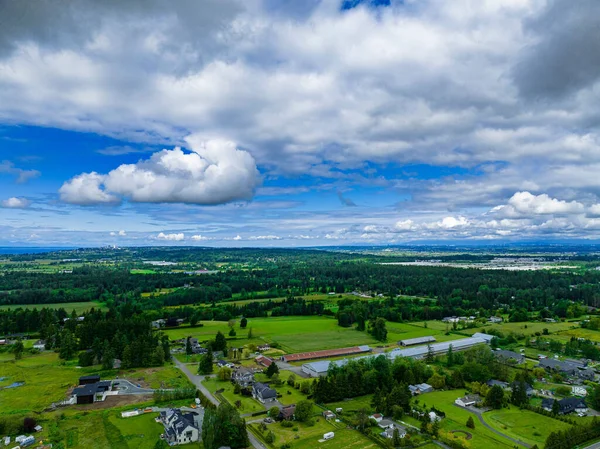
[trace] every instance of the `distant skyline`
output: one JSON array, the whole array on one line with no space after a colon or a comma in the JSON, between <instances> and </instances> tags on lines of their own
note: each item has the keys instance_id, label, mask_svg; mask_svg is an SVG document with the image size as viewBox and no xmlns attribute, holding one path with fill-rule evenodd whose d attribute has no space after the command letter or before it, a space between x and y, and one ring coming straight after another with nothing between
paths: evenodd
<instances>
[{"instance_id":1,"label":"distant skyline","mask_svg":"<svg viewBox=\"0 0 600 449\"><path fill-rule=\"evenodd\" d=\"M401 245L416 242L440 242L599 241L600 229L600 2L593 0L210 0L171 2L163 0L104 2L85 0L61 4L46 0L0 2L0 246L74 247L171 245L252 246Z\"/></svg>"}]
</instances>

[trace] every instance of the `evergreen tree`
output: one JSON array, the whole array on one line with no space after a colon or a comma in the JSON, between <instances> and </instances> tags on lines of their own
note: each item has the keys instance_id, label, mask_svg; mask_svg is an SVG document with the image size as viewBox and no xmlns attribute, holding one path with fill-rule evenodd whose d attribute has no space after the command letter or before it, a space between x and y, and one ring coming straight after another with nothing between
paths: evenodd
<instances>
[{"instance_id":1,"label":"evergreen tree","mask_svg":"<svg viewBox=\"0 0 600 449\"><path fill-rule=\"evenodd\" d=\"M559 414L560 410L560 406L558 400L555 399L553 402L551 412L555 416Z\"/></svg>"},{"instance_id":2,"label":"evergreen tree","mask_svg":"<svg viewBox=\"0 0 600 449\"><path fill-rule=\"evenodd\" d=\"M270 378L272 378L275 374L279 373L279 369L276 363L274 362L269 365L265 372L266 375Z\"/></svg>"},{"instance_id":3,"label":"evergreen tree","mask_svg":"<svg viewBox=\"0 0 600 449\"><path fill-rule=\"evenodd\" d=\"M302 400L297 403L294 415L296 420L301 422L305 422L309 420L313 413L313 402L308 400Z\"/></svg>"},{"instance_id":4,"label":"evergreen tree","mask_svg":"<svg viewBox=\"0 0 600 449\"><path fill-rule=\"evenodd\" d=\"M528 398L526 392L526 386L524 382L520 382L516 381L513 386L511 396L511 402L512 404L520 407L528 402Z\"/></svg>"},{"instance_id":5,"label":"evergreen tree","mask_svg":"<svg viewBox=\"0 0 600 449\"><path fill-rule=\"evenodd\" d=\"M132 349L130 345L126 345L123 350L122 359L122 368L127 369L131 368L133 365L133 358Z\"/></svg>"},{"instance_id":6,"label":"evergreen tree","mask_svg":"<svg viewBox=\"0 0 600 449\"><path fill-rule=\"evenodd\" d=\"M198 373L201 374L211 374L213 371L213 355L211 351L209 351L202 355L202 356L199 363L198 369Z\"/></svg>"},{"instance_id":7,"label":"evergreen tree","mask_svg":"<svg viewBox=\"0 0 600 449\"><path fill-rule=\"evenodd\" d=\"M163 349L165 361L169 362L170 361L171 361L170 347L169 338L167 335L162 335L161 338L161 344Z\"/></svg>"},{"instance_id":8,"label":"evergreen tree","mask_svg":"<svg viewBox=\"0 0 600 449\"><path fill-rule=\"evenodd\" d=\"M234 328L232 327L230 330L228 335L231 337L232 337L236 336L236 332Z\"/></svg>"},{"instance_id":9,"label":"evergreen tree","mask_svg":"<svg viewBox=\"0 0 600 449\"><path fill-rule=\"evenodd\" d=\"M158 347L157 345L152 355L152 364L155 366L160 366L164 365L165 358L164 353L163 347L159 345Z\"/></svg>"},{"instance_id":10,"label":"evergreen tree","mask_svg":"<svg viewBox=\"0 0 600 449\"><path fill-rule=\"evenodd\" d=\"M193 351L191 343L191 338L189 335L186 340L186 348L185 346L186 354L188 356L193 354Z\"/></svg>"},{"instance_id":11,"label":"evergreen tree","mask_svg":"<svg viewBox=\"0 0 600 449\"><path fill-rule=\"evenodd\" d=\"M401 442L400 434L398 428L394 428L392 442L393 446L396 447L400 446Z\"/></svg>"},{"instance_id":12,"label":"evergreen tree","mask_svg":"<svg viewBox=\"0 0 600 449\"><path fill-rule=\"evenodd\" d=\"M473 419L470 415L466 423L466 427L471 428L469 429L473 429L475 428L475 424Z\"/></svg>"},{"instance_id":13,"label":"evergreen tree","mask_svg":"<svg viewBox=\"0 0 600 449\"><path fill-rule=\"evenodd\" d=\"M217 449L224 446L228 446L234 449L246 448L250 445L246 429L246 424L234 407L227 403L221 403L217 409L207 408L205 412L202 429L202 438L205 449Z\"/></svg>"},{"instance_id":14,"label":"evergreen tree","mask_svg":"<svg viewBox=\"0 0 600 449\"><path fill-rule=\"evenodd\" d=\"M427 345L428 349L425 359L426 362L429 363L433 363L433 362L435 358L432 346L430 343Z\"/></svg>"},{"instance_id":15,"label":"evergreen tree","mask_svg":"<svg viewBox=\"0 0 600 449\"><path fill-rule=\"evenodd\" d=\"M247 318L243 317L240 321L240 328L245 329L247 325L247 320L248 322Z\"/></svg>"},{"instance_id":16,"label":"evergreen tree","mask_svg":"<svg viewBox=\"0 0 600 449\"><path fill-rule=\"evenodd\" d=\"M248 339L253 339L254 337L252 327L250 327L248 331L247 338Z\"/></svg>"},{"instance_id":17,"label":"evergreen tree","mask_svg":"<svg viewBox=\"0 0 600 449\"><path fill-rule=\"evenodd\" d=\"M450 344L448 348L447 355L447 365L448 367L452 367L454 364L454 357L452 344Z\"/></svg>"},{"instance_id":18,"label":"evergreen tree","mask_svg":"<svg viewBox=\"0 0 600 449\"><path fill-rule=\"evenodd\" d=\"M494 409L498 409L502 408L503 403L504 399L504 392L502 388L498 385L494 385L487 394L486 399L486 404Z\"/></svg>"},{"instance_id":19,"label":"evergreen tree","mask_svg":"<svg viewBox=\"0 0 600 449\"><path fill-rule=\"evenodd\" d=\"M69 360L73 358L76 352L77 348L77 343L73 334L69 329L65 329L62 333L61 338L61 343L59 351L59 357L65 360Z\"/></svg>"},{"instance_id":20,"label":"evergreen tree","mask_svg":"<svg viewBox=\"0 0 600 449\"><path fill-rule=\"evenodd\" d=\"M114 362L114 358L112 349L108 348L103 351L102 363L102 367L104 370L108 370L113 369Z\"/></svg>"},{"instance_id":21,"label":"evergreen tree","mask_svg":"<svg viewBox=\"0 0 600 449\"><path fill-rule=\"evenodd\" d=\"M225 355L227 352L227 343L224 334L219 331L216 336L214 342L213 340L212 345L213 351L222 351Z\"/></svg>"}]
</instances>

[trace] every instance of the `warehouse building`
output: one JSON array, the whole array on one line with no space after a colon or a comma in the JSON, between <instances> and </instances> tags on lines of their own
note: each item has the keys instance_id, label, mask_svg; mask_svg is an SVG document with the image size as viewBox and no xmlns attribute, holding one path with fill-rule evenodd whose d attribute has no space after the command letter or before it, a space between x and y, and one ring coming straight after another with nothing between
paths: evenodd
<instances>
[{"instance_id":1,"label":"warehouse building","mask_svg":"<svg viewBox=\"0 0 600 449\"><path fill-rule=\"evenodd\" d=\"M368 345L364 345L362 346L357 346L353 347L336 349L316 351L301 353L283 355L281 358L282 361L287 362L301 361L306 360L335 357L347 355L359 354L372 351Z\"/></svg>"},{"instance_id":2,"label":"warehouse building","mask_svg":"<svg viewBox=\"0 0 600 449\"><path fill-rule=\"evenodd\" d=\"M399 346L412 346L426 344L436 342L436 339L432 336L424 336L426 337L421 337L409 339L401 340L398 343Z\"/></svg>"},{"instance_id":3,"label":"warehouse building","mask_svg":"<svg viewBox=\"0 0 600 449\"><path fill-rule=\"evenodd\" d=\"M442 355L447 353L450 346L452 346L453 351L459 351L466 350L479 345L485 344L489 344L493 336L481 333L477 333L472 337L422 346L417 346L404 349L395 349L387 353L381 354L376 354L353 358L354 359L344 359L336 361L321 361L303 364L302 369L305 373L312 377L325 376L331 363L341 366L345 365L351 360L359 360L372 357L385 356L392 360L398 357L408 357L418 359L425 358L430 349L434 355Z\"/></svg>"}]
</instances>

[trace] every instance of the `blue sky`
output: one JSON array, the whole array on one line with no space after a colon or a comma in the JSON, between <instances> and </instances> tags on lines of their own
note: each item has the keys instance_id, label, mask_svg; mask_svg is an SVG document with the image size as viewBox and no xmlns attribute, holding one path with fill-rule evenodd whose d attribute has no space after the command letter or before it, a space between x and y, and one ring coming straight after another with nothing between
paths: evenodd
<instances>
[{"instance_id":1,"label":"blue sky","mask_svg":"<svg viewBox=\"0 0 600 449\"><path fill-rule=\"evenodd\" d=\"M147 1L143 8L133 0L110 5L84 0L61 12L44 3L34 10L21 1L3 4L0 14L9 18L0 31L0 246L195 245L232 246L303 246L357 244L398 244L423 241L513 241L537 239L598 239L600 231L600 152L598 130L600 86L600 42L597 38L600 4L594 1L539 0L455 1L430 0L376 1L203 0L196 2Z\"/></svg>"}]
</instances>

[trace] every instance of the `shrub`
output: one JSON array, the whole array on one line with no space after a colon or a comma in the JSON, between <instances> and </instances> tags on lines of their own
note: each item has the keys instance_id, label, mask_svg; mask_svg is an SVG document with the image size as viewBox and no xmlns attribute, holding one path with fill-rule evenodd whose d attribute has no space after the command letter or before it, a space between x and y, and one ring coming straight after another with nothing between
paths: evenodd
<instances>
[{"instance_id":1,"label":"shrub","mask_svg":"<svg viewBox=\"0 0 600 449\"><path fill-rule=\"evenodd\" d=\"M281 426L285 428L290 428L294 426L294 424L290 421L285 421L285 420L281 422Z\"/></svg>"}]
</instances>

